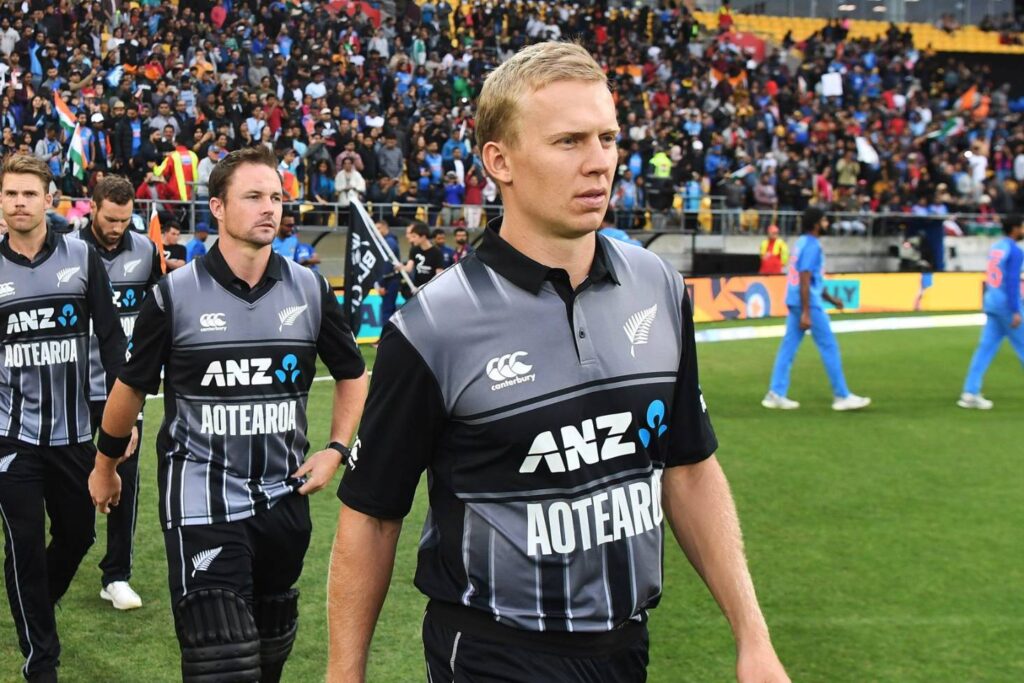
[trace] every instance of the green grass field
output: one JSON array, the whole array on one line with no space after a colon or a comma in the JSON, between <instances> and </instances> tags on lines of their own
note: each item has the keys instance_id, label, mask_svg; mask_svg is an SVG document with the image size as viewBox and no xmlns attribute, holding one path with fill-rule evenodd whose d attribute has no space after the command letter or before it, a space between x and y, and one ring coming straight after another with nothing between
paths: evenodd
<instances>
[{"instance_id":1,"label":"green grass field","mask_svg":"<svg viewBox=\"0 0 1024 683\"><path fill-rule=\"evenodd\" d=\"M721 444L719 457L731 481L744 528L750 565L778 650L794 681L850 682L1023 681L1024 675L1024 472L1019 434L1024 398L1021 368L1007 346L989 372L985 394L997 402L992 413L965 412L954 405L979 330L971 328L841 335L840 340L851 389L874 398L874 404L862 414L834 414L830 409L830 391L815 350L808 339L797 360L791 393L804 407L788 414L760 408L778 339L700 345L702 383ZM178 649L171 622L162 537L156 518L153 437L162 412L159 403L151 400L143 459L143 495L133 582L146 604L140 611L117 613L98 597L100 541L85 561L57 616L64 649L62 681L154 683L178 680ZM652 646L651 682L732 681L734 652L727 624L677 547L666 545L666 596L651 618ZM410 583L426 500L422 488L401 539L396 572L373 645L370 681L423 681L419 630L424 600ZM325 587L329 551L339 504L330 488L313 498L314 537L300 586L303 595L300 634L286 672L286 681L321 681L326 659ZM0 681L16 681L21 660L5 596L0 614ZM318 382L311 393L313 444L327 440L329 382Z\"/></svg>"}]
</instances>

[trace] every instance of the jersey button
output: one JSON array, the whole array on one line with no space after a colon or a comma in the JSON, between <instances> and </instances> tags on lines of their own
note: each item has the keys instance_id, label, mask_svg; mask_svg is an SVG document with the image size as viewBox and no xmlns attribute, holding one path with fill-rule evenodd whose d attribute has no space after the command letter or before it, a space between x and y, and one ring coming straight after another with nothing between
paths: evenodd
<instances>
[{"instance_id":1,"label":"jersey button","mask_svg":"<svg viewBox=\"0 0 1024 683\"><path fill-rule=\"evenodd\" d=\"M585 330L581 329L580 328L578 335L580 339L584 339L586 337L586 333Z\"/></svg>"}]
</instances>

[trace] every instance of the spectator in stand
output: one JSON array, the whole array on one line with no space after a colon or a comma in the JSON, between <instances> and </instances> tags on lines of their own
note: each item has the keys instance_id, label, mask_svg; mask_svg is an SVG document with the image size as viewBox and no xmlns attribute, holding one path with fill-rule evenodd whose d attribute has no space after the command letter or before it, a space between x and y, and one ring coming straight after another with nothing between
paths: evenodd
<instances>
[{"instance_id":1,"label":"spectator in stand","mask_svg":"<svg viewBox=\"0 0 1024 683\"><path fill-rule=\"evenodd\" d=\"M469 234L466 228L462 227L456 227L453 234L456 246L453 256L453 262L457 263L471 256L475 251L469 243Z\"/></svg>"},{"instance_id":2,"label":"spectator in stand","mask_svg":"<svg viewBox=\"0 0 1024 683\"><path fill-rule=\"evenodd\" d=\"M1024 184L1024 131L1004 89L992 86L992 69L984 63L973 70L945 56L928 54L909 31L893 26L876 40L850 39L848 27L835 20L810 36L793 31L787 40L804 56L799 63L770 48L760 61L712 38L716 29L734 26L733 8L725 3L711 25L702 28L686 8L617 7L613 14L598 3L568 8L554 3L473 5L466 12L428 2L419 12L376 24L363 13L288 14L286 3L271 3L252 13L249 2L216 5L208 15L195 12L192 3L147 3L118 16L99 3L68 3L65 10L43 14L56 32L35 31L35 19L13 5L0 14L0 52L11 50L3 65L0 118L11 131L2 144L10 153L26 140L33 151L58 121L50 93L53 86L84 127L90 159L89 177L109 166L139 185L149 169L177 150L174 139L183 135L185 149L205 160L211 143L228 150L260 144L295 149L301 161L293 173L308 193L310 178L323 157L342 169L341 155L350 155L370 189L382 172L404 185L421 180L417 151L433 143L440 161L429 182L416 190L419 200L440 206L445 174L452 169L469 191L475 99L486 73L522 46L557 32L578 36L607 71L624 123L621 164L630 169L636 186L648 181L648 196L640 195L635 213L668 206L677 189L696 172L710 188L716 210L727 193L721 179L751 166L735 214L754 207L759 175L772 172L780 206L801 211L811 199L831 208L836 201L858 204L862 193L838 193L866 179L869 195L882 201L875 184L885 182L885 209L905 210L913 205L922 178L956 187L961 165L972 185L950 210L974 212L982 195L1011 175ZM657 143L670 152L672 193L665 193L661 178L646 177ZM815 88L828 70L843 74L844 92L841 97L819 98ZM992 202L1003 213L1024 208L1024 193L1002 188ZM877 167L859 161L850 140L866 136L880 157ZM989 19L988 27L1016 38L1021 26L1014 16ZM79 194L93 179L78 183L65 174L60 185ZM163 176L172 191L178 180L172 171ZM942 27L956 31L956 20L945 17ZM56 139L66 148L70 137L61 130ZM109 135L110 159L101 138Z\"/></svg>"},{"instance_id":3,"label":"spectator in stand","mask_svg":"<svg viewBox=\"0 0 1024 683\"><path fill-rule=\"evenodd\" d=\"M616 217L616 224L620 230L632 230L636 221L635 214L642 202L641 190L633 178L633 172L629 169L620 169L621 175L612 193L610 204L615 211Z\"/></svg>"},{"instance_id":4,"label":"spectator in stand","mask_svg":"<svg viewBox=\"0 0 1024 683\"><path fill-rule=\"evenodd\" d=\"M199 163L195 182L196 212L198 221L209 223L209 191L208 184L213 168L224 154L218 145L212 144L207 149L207 153Z\"/></svg>"},{"instance_id":5,"label":"spectator in stand","mask_svg":"<svg viewBox=\"0 0 1024 683\"><path fill-rule=\"evenodd\" d=\"M272 246L273 252L280 255L288 260L297 261L297 252L299 244L299 237L295 234L296 226L296 219L294 215L286 213L282 215L281 222L278 228L277 236L273 239Z\"/></svg>"},{"instance_id":6,"label":"spectator in stand","mask_svg":"<svg viewBox=\"0 0 1024 683\"><path fill-rule=\"evenodd\" d=\"M789 250L787 244L779 235L780 231L777 225L772 224L767 227L767 236L760 244L760 261L759 274L772 275L782 274L789 260Z\"/></svg>"},{"instance_id":7,"label":"spectator in stand","mask_svg":"<svg viewBox=\"0 0 1024 683\"><path fill-rule=\"evenodd\" d=\"M331 167L331 161L327 158L322 158L317 163L315 168L310 177L308 195L309 200L315 204L320 205L319 209L314 212L320 225L327 225L332 212L331 208L327 205L335 203L336 198L335 175Z\"/></svg>"},{"instance_id":8,"label":"spectator in stand","mask_svg":"<svg viewBox=\"0 0 1024 683\"><path fill-rule=\"evenodd\" d=\"M380 321L381 328L385 325L397 309L397 298L399 293L401 277L392 263L381 262L377 282L377 288L381 296ZM392 254L398 262L401 262L400 248L398 239L391 231L387 221L379 220L375 222L376 229L388 246Z\"/></svg>"},{"instance_id":9,"label":"spectator in stand","mask_svg":"<svg viewBox=\"0 0 1024 683\"><path fill-rule=\"evenodd\" d=\"M443 268L447 268L455 263L455 250L445 244L447 236L443 228L435 228L432 233L432 240L435 246L439 251L443 260Z\"/></svg>"},{"instance_id":10,"label":"spectator in stand","mask_svg":"<svg viewBox=\"0 0 1024 683\"><path fill-rule=\"evenodd\" d=\"M759 223L762 225L768 225L774 223L778 206L778 199L772 176L770 172L764 172L760 177L757 184L754 189L754 193L755 205L759 213Z\"/></svg>"},{"instance_id":11,"label":"spectator in stand","mask_svg":"<svg viewBox=\"0 0 1024 683\"><path fill-rule=\"evenodd\" d=\"M480 228L483 217L483 190L487 180L480 165L472 164L466 175L465 195L464 199L465 207L465 227L470 228Z\"/></svg>"},{"instance_id":12,"label":"spectator in stand","mask_svg":"<svg viewBox=\"0 0 1024 683\"><path fill-rule=\"evenodd\" d=\"M465 186L460 183L454 171L449 171L445 176L444 181L441 217L442 224L450 226L459 223L465 225L462 209L465 197Z\"/></svg>"},{"instance_id":13,"label":"spectator in stand","mask_svg":"<svg viewBox=\"0 0 1024 683\"><path fill-rule=\"evenodd\" d=\"M341 167L335 178L335 187L338 197L338 204L346 210L352 200L364 201L367 189L366 182L361 173L355 167L355 162L359 155L347 155L343 154L339 157L342 161Z\"/></svg>"},{"instance_id":14,"label":"spectator in stand","mask_svg":"<svg viewBox=\"0 0 1024 683\"><path fill-rule=\"evenodd\" d=\"M378 150L377 155L380 171L382 174L386 175L395 180L400 178L404 170L404 158L402 152L397 146L397 138L392 134L385 136L385 144Z\"/></svg>"},{"instance_id":15,"label":"spectator in stand","mask_svg":"<svg viewBox=\"0 0 1024 683\"><path fill-rule=\"evenodd\" d=\"M209 235L209 226L205 223L201 222L196 225L194 236L186 245L186 263L206 255L207 251L205 243Z\"/></svg>"},{"instance_id":16,"label":"spectator in stand","mask_svg":"<svg viewBox=\"0 0 1024 683\"><path fill-rule=\"evenodd\" d=\"M175 270L185 265L188 259L185 247L178 243L180 236L180 229L178 225L174 223L169 222L166 224L162 224L161 229L164 248L164 260L168 272Z\"/></svg>"}]
</instances>

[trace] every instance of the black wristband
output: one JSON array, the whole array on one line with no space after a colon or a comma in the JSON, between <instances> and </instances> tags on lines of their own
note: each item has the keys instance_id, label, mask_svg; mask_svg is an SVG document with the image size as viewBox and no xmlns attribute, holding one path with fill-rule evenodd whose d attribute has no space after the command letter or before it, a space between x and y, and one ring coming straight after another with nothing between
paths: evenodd
<instances>
[{"instance_id":1,"label":"black wristband","mask_svg":"<svg viewBox=\"0 0 1024 683\"><path fill-rule=\"evenodd\" d=\"M339 442L333 441L325 445L325 449L334 449L342 455L341 464L346 464L351 453L351 449L347 446Z\"/></svg>"},{"instance_id":2,"label":"black wristband","mask_svg":"<svg viewBox=\"0 0 1024 683\"><path fill-rule=\"evenodd\" d=\"M98 435L96 445L98 451L104 455L113 459L118 459L124 456L126 450L131 440L130 434L124 437L115 437L107 433L100 427L98 431Z\"/></svg>"}]
</instances>

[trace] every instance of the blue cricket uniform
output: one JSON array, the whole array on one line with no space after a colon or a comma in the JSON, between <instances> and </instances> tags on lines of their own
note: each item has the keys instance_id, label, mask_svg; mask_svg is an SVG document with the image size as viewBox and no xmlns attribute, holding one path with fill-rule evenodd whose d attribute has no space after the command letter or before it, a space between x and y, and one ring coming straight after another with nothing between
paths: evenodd
<instances>
[{"instance_id":1,"label":"blue cricket uniform","mask_svg":"<svg viewBox=\"0 0 1024 683\"><path fill-rule=\"evenodd\" d=\"M188 242L186 248L186 262L190 262L198 258L206 255L207 251L205 244L199 240L194 238Z\"/></svg>"},{"instance_id":2,"label":"blue cricket uniform","mask_svg":"<svg viewBox=\"0 0 1024 683\"><path fill-rule=\"evenodd\" d=\"M273 238L272 247L273 252L280 255L288 260L296 261L296 254L299 244L299 240L297 236L293 234L285 238L277 237Z\"/></svg>"},{"instance_id":3,"label":"blue cricket uniform","mask_svg":"<svg viewBox=\"0 0 1024 683\"><path fill-rule=\"evenodd\" d=\"M785 333L775 361L769 389L780 396L787 396L793 361L806 332L800 329L801 304L800 291L800 274L807 271L811 274L809 292L810 332L819 351L836 398L845 398L850 394L843 372L838 343L830 327L830 318L825 311L824 290L824 274L825 258L819 239L811 234L804 234L797 241L792 251L788 270L786 303L789 308Z\"/></svg>"},{"instance_id":4,"label":"blue cricket uniform","mask_svg":"<svg viewBox=\"0 0 1024 683\"><path fill-rule=\"evenodd\" d=\"M1024 260L1024 251L1011 237L1004 237L994 244L989 253L983 308L987 316L977 348L972 358L963 389L965 393L980 394L984 376L1004 338L1008 338L1020 361L1024 366L1024 324L1012 329L1011 324L1013 314L1021 312L1021 271Z\"/></svg>"}]
</instances>

